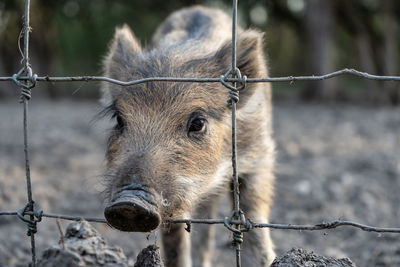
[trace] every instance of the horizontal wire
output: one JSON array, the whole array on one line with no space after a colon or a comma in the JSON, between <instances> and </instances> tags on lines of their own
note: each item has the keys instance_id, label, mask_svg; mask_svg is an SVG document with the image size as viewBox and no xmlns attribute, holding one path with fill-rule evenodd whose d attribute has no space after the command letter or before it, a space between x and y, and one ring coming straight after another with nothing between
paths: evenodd
<instances>
[{"instance_id":1,"label":"horizontal wire","mask_svg":"<svg viewBox=\"0 0 400 267\"><path fill-rule=\"evenodd\" d=\"M400 228L392 228L378 227L366 225L350 221L345 221L337 220L335 221L322 223L314 225L306 225L284 224L265 223L249 222L253 228L268 228L284 230L314 231L321 230L332 229L344 226L354 227L368 232L389 233L400 233ZM107 223L106 219L99 218L76 216L65 215L49 213L43 213L42 217L69 220L76 221L85 220L89 222L103 223ZM178 219L176 220L167 220L166 223L174 223L197 224L224 224L224 219ZM0 216L5 215L9 215L14 216L18 215L16 211L0 211ZM233 220L231 224L238 225L242 223L237 220ZM27 216L31 214L31 212L26 212Z\"/></svg>"},{"instance_id":2,"label":"horizontal wire","mask_svg":"<svg viewBox=\"0 0 400 267\"><path fill-rule=\"evenodd\" d=\"M366 225L350 221L345 221L338 220L330 222L322 223L314 225L304 225L284 224L262 223L250 222L252 228L268 228L285 230L314 231L319 230L332 229L343 226L349 226L358 228L364 231L372 232L387 233L400 233L400 228L386 228L371 226ZM224 224L224 219L181 219L179 220L171 220L167 222L171 223L175 223L198 224ZM231 223L237 225L242 223L239 221L235 220Z\"/></svg>"},{"instance_id":3,"label":"horizontal wire","mask_svg":"<svg viewBox=\"0 0 400 267\"><path fill-rule=\"evenodd\" d=\"M57 77L41 76L36 78L36 81L45 82L89 82L94 81L101 82L99 81L115 84L122 86L130 86L150 82L179 82L208 83L221 82L221 78L203 78L163 77L152 77L128 81L122 81L102 76L73 76ZM400 81L400 76L387 76L373 75L365 72L357 71L359 70L345 68L334 72L323 75L299 76L274 77L256 78L247 78L246 83L278 82L312 81L316 81L330 79L338 76L347 75L351 75L372 80L385 81ZM242 79L234 78L226 78L225 82L240 82ZM13 77L0 77L0 81L13 81ZM18 77L18 80L24 81L30 79L28 76Z\"/></svg>"},{"instance_id":4,"label":"horizontal wire","mask_svg":"<svg viewBox=\"0 0 400 267\"><path fill-rule=\"evenodd\" d=\"M49 213L44 213L40 216L44 217L51 218L68 220L77 221L84 220L89 222L106 223L108 222L104 219L99 218L95 218L79 216L74 216L57 214ZM9 215L14 216L12 215L17 215L17 211L0 211L0 216L5 215ZM34 212L25 212L25 214L30 215L34 214L32 213Z\"/></svg>"},{"instance_id":5,"label":"horizontal wire","mask_svg":"<svg viewBox=\"0 0 400 267\"><path fill-rule=\"evenodd\" d=\"M350 221L342 221L338 220L336 221L330 222L313 225L302 225L280 224L254 223L252 224L254 228L268 228L279 229L294 230L298 230L303 231L301 230L311 231L328 229L332 229L343 226L349 226L361 229L361 230L369 232L388 233L400 233L400 228L387 228L371 226L366 225Z\"/></svg>"}]
</instances>

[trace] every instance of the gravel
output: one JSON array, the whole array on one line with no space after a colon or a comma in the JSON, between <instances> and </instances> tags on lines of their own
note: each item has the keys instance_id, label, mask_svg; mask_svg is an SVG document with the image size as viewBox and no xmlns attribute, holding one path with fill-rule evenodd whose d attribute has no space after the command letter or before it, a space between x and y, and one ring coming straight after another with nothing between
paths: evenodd
<instances>
[{"instance_id":1,"label":"gravel","mask_svg":"<svg viewBox=\"0 0 400 267\"><path fill-rule=\"evenodd\" d=\"M381 227L400 227L400 109L385 107L376 108L355 106L279 103L274 108L275 139L277 143L276 190L275 203L269 220L274 223L315 224L338 219L349 220ZM91 122L99 110L98 104L92 102L35 100L30 103L29 133L33 195L40 208L47 212L81 216L102 217L103 207L101 174L105 163L104 156L107 129L111 126L106 120ZM392 266L400 261L400 250L399 235L370 233L347 227L332 230L309 232L271 230L278 256L296 246L318 254L338 258L349 258L358 266ZM16 210L27 204L22 140L22 106L16 103L2 101L0 107L0 210ZM1 216L0 221L0 266L26 266L30 259L30 242L26 234L26 226L15 217ZM122 247L127 258L134 259L142 249L150 245L160 245L159 233L145 234L118 232L103 224L94 225L110 246ZM231 235L221 226L217 226L217 244L213 266L232 266L234 259L230 244ZM37 245L38 255L47 247L57 244L60 236L55 220L45 218L38 224ZM229 204L221 206L220 217L229 213ZM199 234L194 225L192 232L193 237ZM64 228L70 222L61 222Z\"/></svg>"}]
</instances>

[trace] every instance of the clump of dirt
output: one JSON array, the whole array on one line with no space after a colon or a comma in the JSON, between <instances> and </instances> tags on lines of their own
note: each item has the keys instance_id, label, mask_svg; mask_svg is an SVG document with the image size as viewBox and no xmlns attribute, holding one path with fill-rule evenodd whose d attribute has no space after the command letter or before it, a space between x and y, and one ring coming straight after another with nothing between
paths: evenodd
<instances>
[{"instance_id":1,"label":"clump of dirt","mask_svg":"<svg viewBox=\"0 0 400 267\"><path fill-rule=\"evenodd\" d=\"M164 267L164 265L161 259L160 253L159 251L159 247L158 247L154 245L150 245L141 251L137 257L137 260L134 266L135 267Z\"/></svg>"},{"instance_id":2,"label":"clump of dirt","mask_svg":"<svg viewBox=\"0 0 400 267\"><path fill-rule=\"evenodd\" d=\"M106 241L95 228L85 221L69 223L64 237L60 238L59 244L51 246L43 251L37 263L37 267L53 267L51 266L64 267L74 266L81 267L125 267L132 266L132 261L127 258L121 248L108 245ZM159 249L156 245L149 245L140 252L133 267L164 267Z\"/></svg>"},{"instance_id":3,"label":"clump of dirt","mask_svg":"<svg viewBox=\"0 0 400 267\"><path fill-rule=\"evenodd\" d=\"M54 245L44 250L37 263L37 267L49 267L53 266L62 267L76 266L81 267L97 266L104 267L127 267L128 263L127 259L121 248L111 246L107 245L106 241L101 237L97 230L93 228L90 224L85 221L71 223L67 228L64 238L61 239L58 245Z\"/></svg>"},{"instance_id":4,"label":"clump of dirt","mask_svg":"<svg viewBox=\"0 0 400 267\"><path fill-rule=\"evenodd\" d=\"M308 252L302 249L294 248L289 251L283 255L279 257L274 260L270 267L355 267L355 265L349 258L336 259L332 257L326 257L314 254L313 252Z\"/></svg>"}]
</instances>

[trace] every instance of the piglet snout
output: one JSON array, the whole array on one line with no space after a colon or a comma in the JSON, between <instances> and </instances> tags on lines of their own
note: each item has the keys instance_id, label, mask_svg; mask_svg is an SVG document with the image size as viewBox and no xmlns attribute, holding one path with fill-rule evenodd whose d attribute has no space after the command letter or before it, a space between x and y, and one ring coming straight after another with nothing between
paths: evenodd
<instances>
[{"instance_id":1,"label":"piglet snout","mask_svg":"<svg viewBox=\"0 0 400 267\"><path fill-rule=\"evenodd\" d=\"M145 186L133 183L123 187L114 195L110 204L104 209L104 214L107 221L111 226L119 230L129 232L149 232L157 228L161 221L156 202L155 197Z\"/></svg>"}]
</instances>

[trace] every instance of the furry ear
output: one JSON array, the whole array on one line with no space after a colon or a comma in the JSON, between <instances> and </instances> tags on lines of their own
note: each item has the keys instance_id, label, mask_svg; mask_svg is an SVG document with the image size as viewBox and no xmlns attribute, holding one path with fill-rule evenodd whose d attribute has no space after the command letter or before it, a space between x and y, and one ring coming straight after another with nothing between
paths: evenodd
<instances>
[{"instance_id":1,"label":"furry ear","mask_svg":"<svg viewBox=\"0 0 400 267\"><path fill-rule=\"evenodd\" d=\"M250 30L242 32L238 35L236 52L237 54L237 66L241 72L242 76L245 75L249 78L252 77L263 77L266 73L265 61L264 57L263 48L263 34L255 30ZM225 66L231 66L231 62L232 46L230 41L222 47L217 54L221 61L221 63L225 63Z\"/></svg>"},{"instance_id":2,"label":"furry ear","mask_svg":"<svg viewBox=\"0 0 400 267\"><path fill-rule=\"evenodd\" d=\"M237 41L237 64L236 62L237 67L240 71L242 76L246 75L247 78L266 77L268 74L263 49L263 34L255 30L248 30L239 33ZM221 73L225 73L232 66L232 45L229 40L216 54L215 57L217 60ZM241 91L240 96L239 107L244 105L250 96L252 96L258 84L247 84L246 89Z\"/></svg>"},{"instance_id":3,"label":"furry ear","mask_svg":"<svg viewBox=\"0 0 400 267\"><path fill-rule=\"evenodd\" d=\"M105 74L110 76L114 76L115 69L117 70L122 67L128 66L132 64L134 56L141 51L141 47L139 42L134 35L130 28L126 24L121 27L116 29L113 40L110 47L109 52L105 59L103 64L105 70Z\"/></svg>"},{"instance_id":4,"label":"furry ear","mask_svg":"<svg viewBox=\"0 0 400 267\"><path fill-rule=\"evenodd\" d=\"M134 35L129 26L125 24L122 27L116 28L114 36L110 46L109 51L103 62L104 76L112 78L121 80L125 80L129 77L124 77L128 74L125 70L129 69L133 67L134 58L137 54L141 52L141 47L139 42ZM103 83L102 90L102 98L101 102L109 104L112 100L112 95L108 83Z\"/></svg>"}]
</instances>

